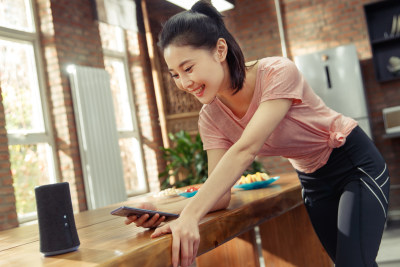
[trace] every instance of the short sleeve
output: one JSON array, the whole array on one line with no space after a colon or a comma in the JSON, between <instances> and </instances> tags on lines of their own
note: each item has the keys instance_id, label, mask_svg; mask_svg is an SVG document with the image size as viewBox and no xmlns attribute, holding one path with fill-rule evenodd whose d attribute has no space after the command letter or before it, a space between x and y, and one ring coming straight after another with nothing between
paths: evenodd
<instances>
[{"instance_id":1,"label":"short sleeve","mask_svg":"<svg viewBox=\"0 0 400 267\"><path fill-rule=\"evenodd\" d=\"M200 136L202 140L203 144L203 150L216 149L228 149L232 146L232 142L227 138L215 124L211 117L202 110L200 113L199 118L198 124Z\"/></svg>"},{"instance_id":2,"label":"short sleeve","mask_svg":"<svg viewBox=\"0 0 400 267\"><path fill-rule=\"evenodd\" d=\"M293 99L293 103L297 104L303 102L304 81L303 77L293 62L286 58L277 58L277 60L263 67L261 81L262 82L261 87L262 91L261 102L267 101L268 100L284 98L289 99Z\"/></svg>"}]
</instances>

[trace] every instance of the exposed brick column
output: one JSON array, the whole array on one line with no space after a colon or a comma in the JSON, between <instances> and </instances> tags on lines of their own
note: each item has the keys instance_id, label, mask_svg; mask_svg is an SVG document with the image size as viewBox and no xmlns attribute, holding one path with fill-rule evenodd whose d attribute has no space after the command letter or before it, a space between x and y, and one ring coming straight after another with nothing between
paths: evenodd
<instances>
[{"instance_id":1,"label":"exposed brick column","mask_svg":"<svg viewBox=\"0 0 400 267\"><path fill-rule=\"evenodd\" d=\"M69 83L66 67L70 64L104 68L103 57L98 24L95 20L90 0L37 0L39 14L42 46L47 79L48 97L59 165L60 181L66 181L70 183L72 200L75 211L82 211L87 209L80 154L73 108L71 89Z\"/></svg>"},{"instance_id":2,"label":"exposed brick column","mask_svg":"<svg viewBox=\"0 0 400 267\"><path fill-rule=\"evenodd\" d=\"M240 45L247 61L254 60L269 56L281 56L282 52L277 17L274 0L236 0L234 9L223 12L225 24L230 31L234 36Z\"/></svg>"},{"instance_id":3,"label":"exposed brick column","mask_svg":"<svg viewBox=\"0 0 400 267\"><path fill-rule=\"evenodd\" d=\"M8 144L7 132L5 126L5 117L1 91L0 87L0 231L11 228L16 227L19 225L17 217L16 206L16 200L14 192L13 181L11 170L11 166L9 157Z\"/></svg>"},{"instance_id":4,"label":"exposed brick column","mask_svg":"<svg viewBox=\"0 0 400 267\"><path fill-rule=\"evenodd\" d=\"M159 149L162 144L161 130L159 124L158 113L155 96L151 73L151 69L149 65L150 61L148 55L145 37L143 33L128 32L127 31L129 65L131 78L133 84L136 106L136 110L143 146L145 165L148 178L149 190L153 192L160 189L158 174L164 170L165 166L165 162Z\"/></svg>"}]
</instances>

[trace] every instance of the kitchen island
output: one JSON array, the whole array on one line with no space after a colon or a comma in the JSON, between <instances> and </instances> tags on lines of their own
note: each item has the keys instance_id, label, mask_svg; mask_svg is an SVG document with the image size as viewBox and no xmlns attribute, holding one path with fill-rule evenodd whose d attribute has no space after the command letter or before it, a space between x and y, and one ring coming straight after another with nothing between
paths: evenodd
<instances>
[{"instance_id":1,"label":"kitchen island","mask_svg":"<svg viewBox=\"0 0 400 267\"><path fill-rule=\"evenodd\" d=\"M200 222L201 241L196 262L196 266L260 266L259 257L261 252L266 266L333 266L330 260L317 239L312 229L301 199L301 189L296 173L281 174L280 179L266 188L251 190L233 190L230 204L227 209L207 214ZM143 201L154 202L160 210L177 214L189 199L181 197L157 198L148 194L143 196L132 198L125 202L98 209L75 214L75 219L81 244L77 251L45 258L39 251L39 237L37 225L24 226L0 232L0 266L148 266L171 266L171 234L153 239L149 238L153 230L124 225L124 218L110 215L110 211L122 205L134 206ZM261 242L256 243L256 234L254 229L258 225Z\"/></svg>"}]
</instances>

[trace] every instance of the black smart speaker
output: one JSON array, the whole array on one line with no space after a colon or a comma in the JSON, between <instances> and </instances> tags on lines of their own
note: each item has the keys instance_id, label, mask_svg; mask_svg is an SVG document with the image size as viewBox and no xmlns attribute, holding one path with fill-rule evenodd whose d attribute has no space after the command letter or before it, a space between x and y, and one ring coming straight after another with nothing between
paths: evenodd
<instances>
[{"instance_id":1,"label":"black smart speaker","mask_svg":"<svg viewBox=\"0 0 400 267\"><path fill-rule=\"evenodd\" d=\"M51 256L65 253L77 250L80 244L79 238L76 229L72 205L69 184L65 182L63 183L59 183L40 186L35 188L35 192L37 207L40 242L40 251L46 256Z\"/></svg>"}]
</instances>

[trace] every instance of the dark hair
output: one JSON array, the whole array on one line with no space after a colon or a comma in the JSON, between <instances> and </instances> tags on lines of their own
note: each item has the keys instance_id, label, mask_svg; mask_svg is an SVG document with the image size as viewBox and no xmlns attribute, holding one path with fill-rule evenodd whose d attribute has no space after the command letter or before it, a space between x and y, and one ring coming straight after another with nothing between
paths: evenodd
<instances>
[{"instance_id":1,"label":"dark hair","mask_svg":"<svg viewBox=\"0 0 400 267\"><path fill-rule=\"evenodd\" d=\"M246 73L245 60L240 47L234 38L226 28L221 15L210 3L204 0L200 0L193 5L191 10L180 12L169 19L165 24L159 36L159 40L158 45L162 51L171 44L181 46L187 45L198 48L214 49L219 38L225 38L228 48L227 59L231 80L231 86L235 93L242 89Z\"/></svg>"}]
</instances>

